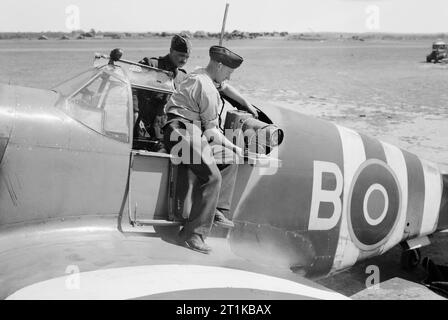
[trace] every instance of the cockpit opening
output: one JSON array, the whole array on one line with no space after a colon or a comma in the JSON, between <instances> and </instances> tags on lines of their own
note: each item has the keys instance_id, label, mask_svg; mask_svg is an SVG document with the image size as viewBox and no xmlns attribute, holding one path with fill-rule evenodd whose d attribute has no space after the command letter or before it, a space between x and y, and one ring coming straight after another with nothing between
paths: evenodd
<instances>
[{"instance_id":1,"label":"cockpit opening","mask_svg":"<svg viewBox=\"0 0 448 320\"><path fill-rule=\"evenodd\" d=\"M166 122L166 115L164 111L164 107L168 101L171 94L133 87L132 90L134 116L133 143L133 149L144 150L154 152L166 153L167 152L163 143L163 133L162 129Z\"/></svg>"}]
</instances>

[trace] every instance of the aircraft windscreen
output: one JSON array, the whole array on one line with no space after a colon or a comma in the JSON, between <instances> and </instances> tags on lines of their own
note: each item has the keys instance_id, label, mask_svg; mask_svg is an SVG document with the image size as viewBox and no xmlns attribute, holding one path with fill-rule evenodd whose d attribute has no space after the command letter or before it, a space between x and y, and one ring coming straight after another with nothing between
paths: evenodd
<instances>
[{"instance_id":1,"label":"aircraft windscreen","mask_svg":"<svg viewBox=\"0 0 448 320\"><path fill-rule=\"evenodd\" d=\"M125 70L126 70L132 87L164 93L170 93L170 94L174 92L174 86L173 77L166 72L161 70L142 67L135 65L130 65L122 63L117 63Z\"/></svg>"},{"instance_id":2,"label":"aircraft windscreen","mask_svg":"<svg viewBox=\"0 0 448 320\"><path fill-rule=\"evenodd\" d=\"M57 92L66 97L69 96L82 87L92 78L100 72L97 68L92 68L79 74L57 85L52 90Z\"/></svg>"},{"instance_id":3,"label":"aircraft windscreen","mask_svg":"<svg viewBox=\"0 0 448 320\"><path fill-rule=\"evenodd\" d=\"M127 86L123 85L122 82L111 78L110 80L109 91L106 96L101 107L105 110L104 128L105 132L109 135L115 135L115 138L126 137L129 131L128 122L128 108L123 107L129 105L128 94Z\"/></svg>"},{"instance_id":4,"label":"aircraft windscreen","mask_svg":"<svg viewBox=\"0 0 448 320\"><path fill-rule=\"evenodd\" d=\"M129 84L125 81L121 79L121 74L113 73L106 68L98 73L82 87L77 89L67 100L65 110L75 119L97 132L123 142L129 142L129 119L128 114L130 107L130 97Z\"/></svg>"}]
</instances>

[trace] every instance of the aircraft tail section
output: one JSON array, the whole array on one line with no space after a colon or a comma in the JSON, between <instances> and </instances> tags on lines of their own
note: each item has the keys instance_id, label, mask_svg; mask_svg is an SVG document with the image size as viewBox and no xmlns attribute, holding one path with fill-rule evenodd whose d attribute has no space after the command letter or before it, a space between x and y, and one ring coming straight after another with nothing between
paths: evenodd
<instances>
[{"instance_id":1,"label":"aircraft tail section","mask_svg":"<svg viewBox=\"0 0 448 320\"><path fill-rule=\"evenodd\" d=\"M443 230L448 229L448 174L443 174L442 176L443 184L443 188L441 204L439 216L439 222L438 220L437 230Z\"/></svg>"}]
</instances>

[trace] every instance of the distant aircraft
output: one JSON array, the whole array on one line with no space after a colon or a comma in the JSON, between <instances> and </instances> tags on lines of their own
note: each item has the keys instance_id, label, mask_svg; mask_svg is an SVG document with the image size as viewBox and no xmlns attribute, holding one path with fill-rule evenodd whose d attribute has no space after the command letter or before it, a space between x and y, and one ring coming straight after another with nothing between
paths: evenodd
<instances>
[{"instance_id":1,"label":"distant aircraft","mask_svg":"<svg viewBox=\"0 0 448 320\"><path fill-rule=\"evenodd\" d=\"M170 74L121 59L120 50L113 50L108 63L92 67L51 90L45 90L6 85L0 85L0 297L12 299L106 299L158 298L177 299L341 299L345 297L314 283L312 279L333 274L368 258L382 254L397 244L404 247L402 262L405 267L417 266L420 258L418 248L429 243L429 235L448 228L448 176L441 173L438 166L391 145L334 124L303 115L296 110L263 103L260 121L278 126L280 135L272 145L269 154L239 166L237 185L234 195L232 213L236 227L229 232L216 229L209 241L214 250L211 255L204 255L176 245L175 238L182 219L188 211L188 197L178 198L175 188L183 181L176 179L178 167L172 163L170 154L148 151L152 142L133 137L134 120L132 90L147 90L169 95L174 89ZM236 103L228 99L225 111L229 112Z\"/></svg>"}]
</instances>

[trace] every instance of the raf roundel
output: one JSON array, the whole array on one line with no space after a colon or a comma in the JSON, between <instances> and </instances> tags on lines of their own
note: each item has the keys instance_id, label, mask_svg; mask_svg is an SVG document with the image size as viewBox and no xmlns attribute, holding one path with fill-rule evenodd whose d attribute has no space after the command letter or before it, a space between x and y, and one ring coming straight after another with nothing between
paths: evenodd
<instances>
[{"instance_id":1,"label":"raf roundel","mask_svg":"<svg viewBox=\"0 0 448 320\"><path fill-rule=\"evenodd\" d=\"M361 165L355 174L348 198L348 222L349 230L352 240L359 249L366 251L375 250L387 241L393 231L398 220L401 204L401 196L398 179L390 167L384 162L376 159L372 159L365 162Z\"/></svg>"}]
</instances>

